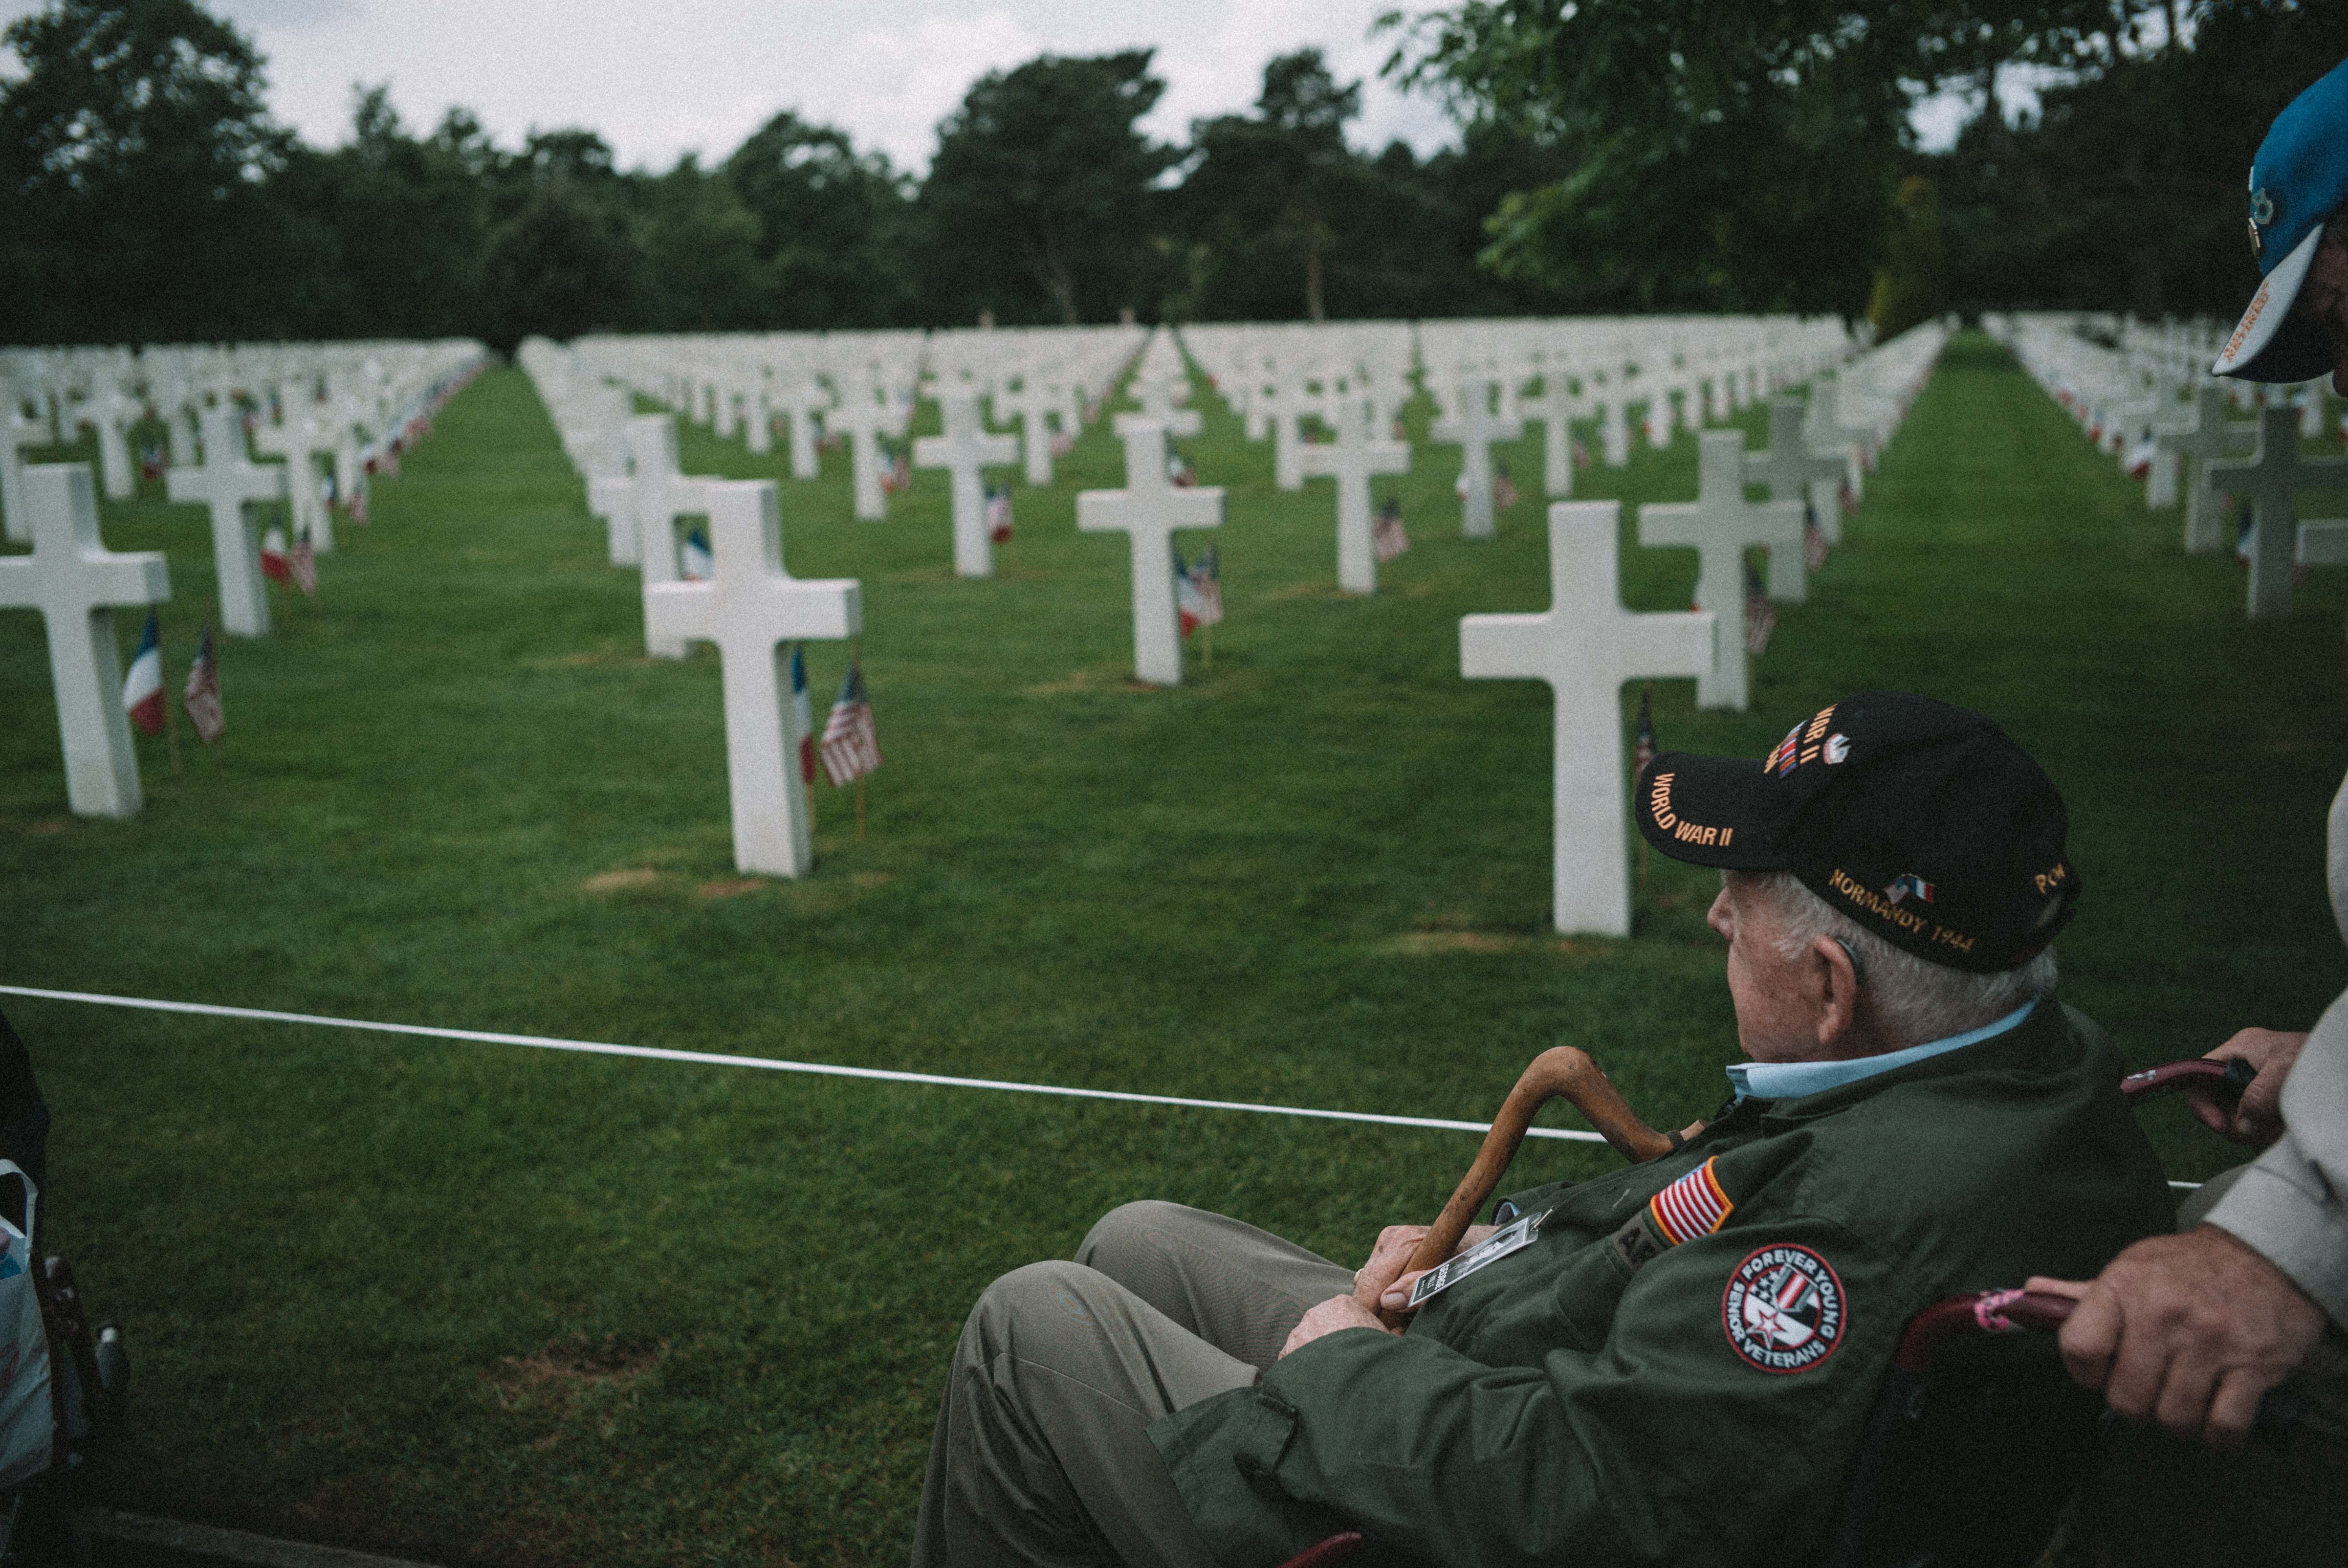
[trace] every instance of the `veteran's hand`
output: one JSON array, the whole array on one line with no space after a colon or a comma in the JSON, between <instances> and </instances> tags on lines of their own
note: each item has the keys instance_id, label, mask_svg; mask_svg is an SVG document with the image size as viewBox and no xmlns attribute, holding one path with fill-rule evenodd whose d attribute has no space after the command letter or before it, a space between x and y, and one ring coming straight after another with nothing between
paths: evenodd
<instances>
[{"instance_id":1,"label":"veteran's hand","mask_svg":"<svg viewBox=\"0 0 2348 1568\"><path fill-rule=\"evenodd\" d=\"M1381 1233L1368 1262L1354 1276L1354 1298L1375 1314L1403 1274L1414 1252L1430 1230L1429 1225L1388 1225ZM1495 1233L1498 1227L1488 1225L1468 1226L1453 1255L1476 1245Z\"/></svg>"},{"instance_id":2,"label":"veteran's hand","mask_svg":"<svg viewBox=\"0 0 2348 1568\"><path fill-rule=\"evenodd\" d=\"M2213 1131L2253 1148L2264 1149L2281 1136L2283 1127L2278 1104L2282 1087L2309 1035L2252 1028L2241 1030L2207 1055L2209 1060L2248 1060L2257 1070L2257 1076L2232 1106L2197 1085L2188 1085L2184 1092L2196 1116Z\"/></svg>"},{"instance_id":3,"label":"veteran's hand","mask_svg":"<svg viewBox=\"0 0 2348 1568\"><path fill-rule=\"evenodd\" d=\"M2075 1381L2103 1391L2109 1407L2126 1418L2156 1420L2170 1432L2227 1447L2242 1441L2251 1428L2261 1396L2300 1365L2323 1331L2323 1311L2286 1276L2232 1234L2206 1224L2184 1234L2148 1237L2123 1251L2092 1283L2032 1278L2026 1288L2069 1296L2079 1303L2059 1336L2063 1356Z\"/></svg>"},{"instance_id":4,"label":"veteran's hand","mask_svg":"<svg viewBox=\"0 0 2348 1568\"><path fill-rule=\"evenodd\" d=\"M1390 1333L1373 1310L1363 1306L1354 1296L1335 1296L1310 1308L1289 1336L1280 1354L1282 1359L1322 1337L1345 1329L1365 1327Z\"/></svg>"}]
</instances>

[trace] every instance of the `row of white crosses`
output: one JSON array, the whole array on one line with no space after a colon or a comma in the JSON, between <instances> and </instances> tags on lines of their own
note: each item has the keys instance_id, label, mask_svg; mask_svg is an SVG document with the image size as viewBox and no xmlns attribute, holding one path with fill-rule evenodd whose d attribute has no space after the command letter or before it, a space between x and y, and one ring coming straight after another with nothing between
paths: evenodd
<instances>
[{"instance_id":1,"label":"row of white crosses","mask_svg":"<svg viewBox=\"0 0 2348 1568\"><path fill-rule=\"evenodd\" d=\"M1799 400L1773 401L1771 448L1747 455L1742 431L1705 431L1700 436L1698 497L1694 504L1643 504L1636 520L1641 546L1694 548L1700 559L1695 610L1684 613L1632 613L1620 604L1618 502L1554 503L1549 507L1551 606L1540 614L1468 616L1461 623L1463 675L1471 678L1530 678L1548 682L1553 696L1553 924L1560 933L1628 936L1631 912L1620 700L1622 684L1636 679L1695 678L1699 707L1746 710L1750 699L1743 564L1749 548L1767 548L1770 598L1797 601L1806 595L1805 510L1842 482L1845 456L1807 438ZM1910 345L1896 341L1860 358L1858 379L1879 391L1879 375L1904 379L1936 354L1946 330L1935 323ZM1774 498L1760 504L1745 498L1747 481L1768 486ZM1838 446L1846 438L1843 427L1828 425L1824 433Z\"/></svg>"},{"instance_id":2,"label":"row of white crosses","mask_svg":"<svg viewBox=\"0 0 2348 1568\"><path fill-rule=\"evenodd\" d=\"M779 489L774 481L732 481L685 475L678 466L675 415L623 415L633 401L606 376L605 366L641 386L656 362L632 346L625 355L590 356L534 342L521 354L577 461L583 454L603 471L583 469L592 508L605 519L611 558L641 571L647 651L657 657L681 658L692 641L708 641L719 649L736 863L746 872L796 877L812 865L811 807L796 758L802 741L779 671L785 642L854 637L861 629L860 588L853 579L804 580L790 577L784 563ZM1016 456L1015 443L986 433L979 417L977 377L946 372L939 376L944 433L917 445L920 462L947 467L954 483L957 567L965 576L984 576L991 568L980 470ZM676 374L654 384L723 433L724 395L692 374ZM678 523L694 515L708 518L709 567L705 578L679 571ZM1138 538L1148 531L1148 518L1138 510L1131 524ZM1172 620L1171 583L1161 579L1168 624ZM875 395L876 409L911 400ZM1137 568L1137 614L1144 610ZM869 377L878 386L890 381L886 372Z\"/></svg>"},{"instance_id":3,"label":"row of white crosses","mask_svg":"<svg viewBox=\"0 0 2348 1568\"><path fill-rule=\"evenodd\" d=\"M81 425L98 432L105 493L113 500L133 493L127 433L151 412L161 416L175 457L165 479L170 499L207 507L223 631L236 636L264 636L271 623L252 506L290 500L294 530L321 553L334 548L331 518L317 485L319 458L333 459L345 494L368 452L412 431L440 394L479 362L483 350L476 344L273 344L235 347L156 345L146 348L0 352L0 505L10 538L26 538L33 504L24 487L26 450L72 439ZM252 445L283 463L253 463L239 392L263 396L263 414L252 421ZM335 397L329 388L337 376L369 392Z\"/></svg>"},{"instance_id":4,"label":"row of white crosses","mask_svg":"<svg viewBox=\"0 0 2348 1568\"><path fill-rule=\"evenodd\" d=\"M2247 511L2241 550L2248 566L2244 607L2249 619L2280 618L2289 613L2294 567L2348 563L2348 519L2298 520L2301 496L2348 490L2348 457L2305 458L2301 445L2324 433L2323 380L2279 387L2209 376L2224 329L2213 323L2172 323L2151 327L2122 318L2063 313L2021 313L1991 320L1992 330L2102 449L2142 454L2149 508L2184 506L2183 548L2191 554L2223 551L2222 499L2234 496ZM2257 414L2252 421L2235 420L2231 411L2247 406Z\"/></svg>"}]
</instances>

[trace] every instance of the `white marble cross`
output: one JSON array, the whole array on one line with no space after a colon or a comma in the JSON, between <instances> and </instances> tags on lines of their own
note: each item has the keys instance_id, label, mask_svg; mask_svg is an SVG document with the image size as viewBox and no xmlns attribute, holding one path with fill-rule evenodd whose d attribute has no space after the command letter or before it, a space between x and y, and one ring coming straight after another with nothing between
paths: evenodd
<instances>
[{"instance_id":1,"label":"white marble cross","mask_svg":"<svg viewBox=\"0 0 2348 1568\"><path fill-rule=\"evenodd\" d=\"M1433 441L1462 446L1462 478L1465 488L1462 526L1463 537L1486 538L1494 534L1491 444L1518 440L1523 433L1522 421L1495 417L1491 407L1496 384L1488 378L1466 380L1457 393L1455 416L1436 421L1429 431Z\"/></svg>"},{"instance_id":2,"label":"white marble cross","mask_svg":"<svg viewBox=\"0 0 2348 1568\"><path fill-rule=\"evenodd\" d=\"M831 413L828 425L847 436L851 450L855 517L860 520L877 521L886 518L886 498L881 487L881 459L878 442L882 436L902 436L909 424L909 410L873 387L856 389L852 383L842 386L840 406Z\"/></svg>"},{"instance_id":3,"label":"white marble cross","mask_svg":"<svg viewBox=\"0 0 2348 1568\"><path fill-rule=\"evenodd\" d=\"M645 581L642 593L649 641L711 642L720 654L733 842L736 867L745 873L798 877L813 865L810 807L798 754L800 741L779 645L788 641L854 638L860 630L860 583L855 579L796 579L784 568L777 484L767 480L704 480L714 566L707 580Z\"/></svg>"},{"instance_id":4,"label":"white marble cross","mask_svg":"<svg viewBox=\"0 0 2348 1568\"><path fill-rule=\"evenodd\" d=\"M252 443L262 454L285 458L293 529L297 538L306 529L317 553L332 551L335 542L330 507L324 504L316 457L332 456L335 444L323 419L311 410L288 405L283 425L259 424Z\"/></svg>"},{"instance_id":5,"label":"white marble cross","mask_svg":"<svg viewBox=\"0 0 2348 1568\"><path fill-rule=\"evenodd\" d=\"M1846 465L1843 457L1810 453L1805 432L1806 408L1800 397L1782 396L1770 401L1770 446L1766 452L1745 454L1745 476L1747 482L1766 486L1772 502L1812 500L1818 506L1819 528L1828 544L1839 544L1841 536L1839 492Z\"/></svg>"},{"instance_id":6,"label":"white marble cross","mask_svg":"<svg viewBox=\"0 0 2348 1568\"><path fill-rule=\"evenodd\" d=\"M2348 457L2304 458L2300 454L2301 410L2285 405L2263 409L2257 451L2249 460L2208 465L2209 482L2217 491L2240 496L2253 511L2249 540L2248 617L2260 620L2289 613L2291 571L2297 547L2296 497L2302 492L2348 490Z\"/></svg>"},{"instance_id":7,"label":"white marble cross","mask_svg":"<svg viewBox=\"0 0 2348 1568\"><path fill-rule=\"evenodd\" d=\"M1375 438L1368 422L1373 413L1366 401L1346 400L1333 411L1338 439L1333 443L1301 445L1297 459L1303 475L1329 477L1334 479L1337 503L1337 563L1339 586L1344 592L1375 593L1377 565L1373 547L1372 477L1407 473L1411 462L1408 443Z\"/></svg>"},{"instance_id":8,"label":"white marble cross","mask_svg":"<svg viewBox=\"0 0 2348 1568\"><path fill-rule=\"evenodd\" d=\"M1133 415L1118 415L1115 425L1126 450L1126 489L1078 493L1076 516L1079 531L1122 531L1129 534L1136 678L1162 687L1180 684L1182 661L1172 565L1172 536L1177 530L1215 528L1222 521L1224 490L1220 487L1176 487L1166 475L1166 429L1158 422Z\"/></svg>"},{"instance_id":9,"label":"white marble cross","mask_svg":"<svg viewBox=\"0 0 2348 1568\"><path fill-rule=\"evenodd\" d=\"M170 592L162 552L112 553L102 546L95 493L87 464L33 466L24 475L24 489L34 548L31 555L0 558L0 607L38 609L44 616L65 761L70 810L80 816L129 817L140 809L142 799L136 753L122 702L123 676L111 617L112 607L135 608L167 601Z\"/></svg>"},{"instance_id":10,"label":"white marble cross","mask_svg":"<svg viewBox=\"0 0 2348 1568\"><path fill-rule=\"evenodd\" d=\"M1549 509L1552 607L1540 614L1471 615L1461 620L1462 673L1468 678L1529 678L1547 681L1552 688L1554 780L1553 911L1558 932L1628 936L1631 930L1625 784L1620 691L1632 679L1707 677L1715 666L1715 639L1730 631L1707 612L1632 613L1622 608L1619 589L1619 501L1553 503Z\"/></svg>"},{"instance_id":11,"label":"white marble cross","mask_svg":"<svg viewBox=\"0 0 2348 1568\"><path fill-rule=\"evenodd\" d=\"M1574 472L1572 421L1584 414L1584 402L1568 391L1566 374L1552 365L1544 371L1541 395L1519 399L1519 411L1543 426L1544 434L1544 491L1552 499L1571 496Z\"/></svg>"},{"instance_id":12,"label":"white marble cross","mask_svg":"<svg viewBox=\"0 0 2348 1568\"><path fill-rule=\"evenodd\" d=\"M2218 553L2223 547L2221 508L2209 480L2211 465L2231 456L2258 432L2255 424L2233 424L2228 414L2226 392L2207 386L2196 394L2198 418L2193 430L2157 435L2156 446L2191 466L2182 477L2186 498L2183 545L2188 554Z\"/></svg>"},{"instance_id":13,"label":"white marble cross","mask_svg":"<svg viewBox=\"0 0 2348 1568\"><path fill-rule=\"evenodd\" d=\"M283 499L288 493L285 469L250 462L242 418L233 405L223 403L205 409L202 417L204 464L199 468L173 467L166 473L168 497L174 502L204 504L209 507L223 630L232 634L252 637L265 635L270 628L270 610L260 564L258 537L245 507L255 502Z\"/></svg>"},{"instance_id":14,"label":"white marble cross","mask_svg":"<svg viewBox=\"0 0 2348 1568\"><path fill-rule=\"evenodd\" d=\"M981 417L978 395L974 388L949 386L938 392L943 434L914 440L912 462L916 467L946 468L951 477L954 568L957 577L981 579L992 577L992 544L988 522L983 468L1011 464L1019 458L1019 438L988 432Z\"/></svg>"},{"instance_id":15,"label":"white marble cross","mask_svg":"<svg viewBox=\"0 0 2348 1568\"><path fill-rule=\"evenodd\" d=\"M2327 566L2348 565L2348 518L2329 518L2300 523L2298 527L2296 558L2298 564L2307 566Z\"/></svg>"},{"instance_id":16,"label":"white marble cross","mask_svg":"<svg viewBox=\"0 0 2348 1568\"><path fill-rule=\"evenodd\" d=\"M1019 439L1025 482L1030 487L1048 487L1054 480L1054 462L1049 415L1058 403L1055 395L1034 372L1023 374L1019 390L998 392L992 400L997 418L1015 419L1019 427Z\"/></svg>"},{"instance_id":17,"label":"white marble cross","mask_svg":"<svg viewBox=\"0 0 2348 1568\"><path fill-rule=\"evenodd\" d=\"M97 398L94 412L101 456L100 483L106 499L127 500L136 494L136 467L129 449L129 433L146 416L143 402L118 390L107 390Z\"/></svg>"},{"instance_id":18,"label":"white marble cross","mask_svg":"<svg viewBox=\"0 0 2348 1568\"><path fill-rule=\"evenodd\" d=\"M0 399L0 523L5 523L5 538L24 543L33 538L23 486L26 448L50 444L45 422L26 419L17 407L15 398Z\"/></svg>"},{"instance_id":19,"label":"white marble cross","mask_svg":"<svg viewBox=\"0 0 2348 1568\"><path fill-rule=\"evenodd\" d=\"M1704 431L1700 436L1698 498L1694 503L1644 504L1637 514L1639 542L1645 547L1694 547L1700 556L1695 604L1715 616L1719 627L1714 668L1698 681L1698 706L1746 711L1749 704L1749 657L1746 637L1745 551L1754 544L1768 548L1771 598L1799 601L1804 595L1803 507L1799 501L1753 504L1745 500L1743 431Z\"/></svg>"}]
</instances>

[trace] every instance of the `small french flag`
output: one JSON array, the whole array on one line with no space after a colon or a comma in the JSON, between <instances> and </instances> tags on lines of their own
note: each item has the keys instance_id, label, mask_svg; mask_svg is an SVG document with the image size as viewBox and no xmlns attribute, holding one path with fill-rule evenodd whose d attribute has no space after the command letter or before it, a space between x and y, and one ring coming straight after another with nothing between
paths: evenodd
<instances>
[{"instance_id":1,"label":"small french flag","mask_svg":"<svg viewBox=\"0 0 2348 1568\"><path fill-rule=\"evenodd\" d=\"M817 761L816 738L812 731L810 707L803 654L803 645L795 645L790 666L790 681L795 728L798 736L800 768L804 782L811 784L815 780Z\"/></svg>"},{"instance_id":2,"label":"small french flag","mask_svg":"<svg viewBox=\"0 0 2348 1568\"><path fill-rule=\"evenodd\" d=\"M273 526L265 534L260 548L260 566L265 578L283 585L291 583L291 569L287 552L288 548L286 537L282 528Z\"/></svg>"},{"instance_id":3,"label":"small french flag","mask_svg":"<svg viewBox=\"0 0 2348 1568\"><path fill-rule=\"evenodd\" d=\"M156 611L150 610L125 681L122 703L129 718L142 732L154 735L164 732L169 718L163 685L159 625Z\"/></svg>"},{"instance_id":4,"label":"small french flag","mask_svg":"<svg viewBox=\"0 0 2348 1568\"><path fill-rule=\"evenodd\" d=\"M1927 903L1935 902L1935 886L1912 874L1903 874L1894 879L1886 891L1886 898L1895 906L1912 895Z\"/></svg>"}]
</instances>

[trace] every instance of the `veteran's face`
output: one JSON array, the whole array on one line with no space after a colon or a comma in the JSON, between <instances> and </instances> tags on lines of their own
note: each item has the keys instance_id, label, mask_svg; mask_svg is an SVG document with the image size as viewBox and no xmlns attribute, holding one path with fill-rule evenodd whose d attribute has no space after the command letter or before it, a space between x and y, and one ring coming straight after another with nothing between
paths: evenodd
<instances>
[{"instance_id":1,"label":"veteran's face","mask_svg":"<svg viewBox=\"0 0 2348 1568\"><path fill-rule=\"evenodd\" d=\"M1773 901L1761 893L1759 880L1749 874L1729 870L1707 917L1708 923L1728 941L1726 977L1736 1015L1740 1045L1747 1057L1758 1061L1808 1061L1823 1054L1818 1038L1819 1014L1810 957L1807 952L1788 960L1780 953L1780 918Z\"/></svg>"},{"instance_id":2,"label":"veteran's face","mask_svg":"<svg viewBox=\"0 0 2348 1568\"><path fill-rule=\"evenodd\" d=\"M2329 224L2293 304L2292 313L2316 324L2327 336L2334 363L2333 390L2348 397L2348 218L2335 216Z\"/></svg>"}]
</instances>

